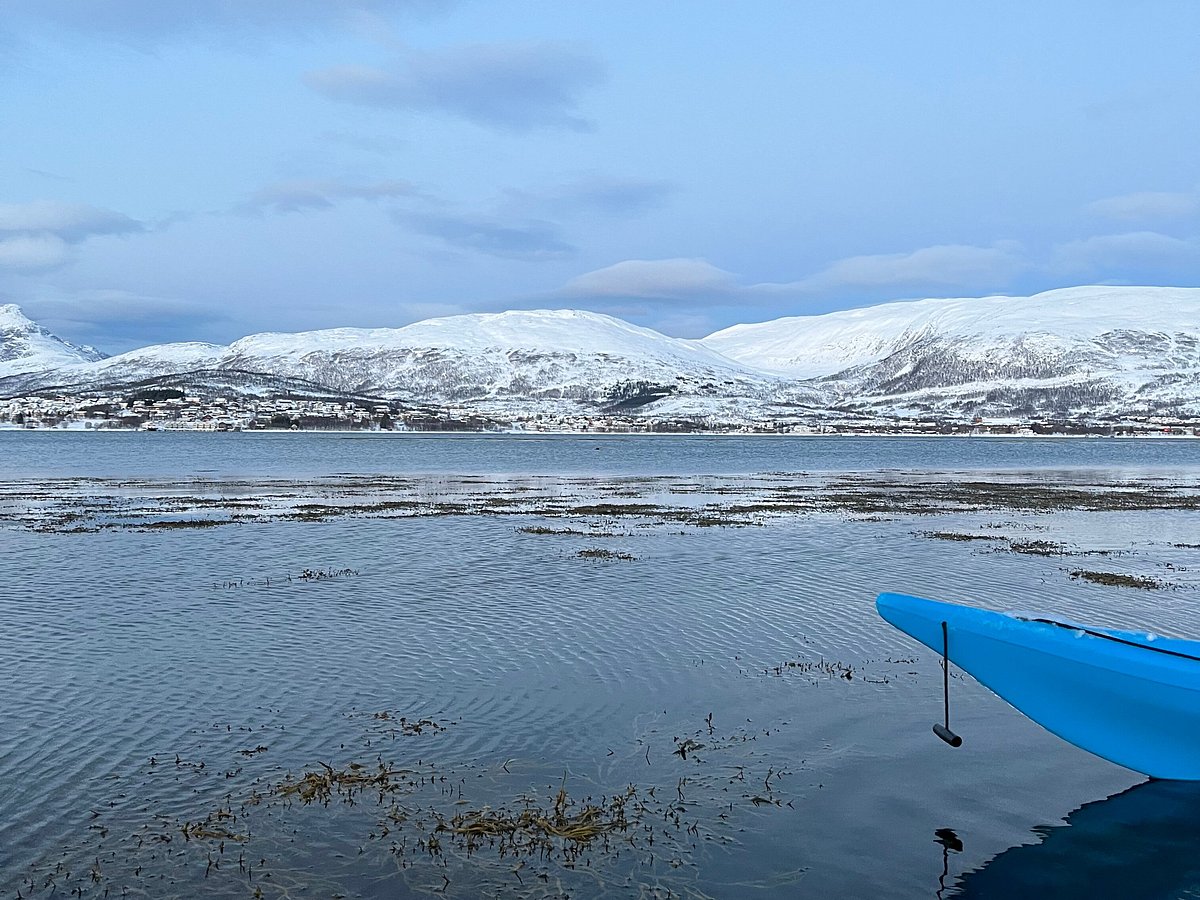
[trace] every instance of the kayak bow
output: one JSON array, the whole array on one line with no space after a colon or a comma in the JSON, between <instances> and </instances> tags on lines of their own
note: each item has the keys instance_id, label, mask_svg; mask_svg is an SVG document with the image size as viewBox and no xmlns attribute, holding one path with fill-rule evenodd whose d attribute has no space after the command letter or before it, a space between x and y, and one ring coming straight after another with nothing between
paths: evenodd
<instances>
[{"instance_id":1,"label":"kayak bow","mask_svg":"<svg viewBox=\"0 0 1200 900\"><path fill-rule=\"evenodd\" d=\"M1089 627L1049 617L1004 613L887 592L875 602L882 618L953 662L1018 710L1054 734L1105 759L1155 778L1200 781L1200 641L1165 638L1150 634Z\"/></svg>"}]
</instances>

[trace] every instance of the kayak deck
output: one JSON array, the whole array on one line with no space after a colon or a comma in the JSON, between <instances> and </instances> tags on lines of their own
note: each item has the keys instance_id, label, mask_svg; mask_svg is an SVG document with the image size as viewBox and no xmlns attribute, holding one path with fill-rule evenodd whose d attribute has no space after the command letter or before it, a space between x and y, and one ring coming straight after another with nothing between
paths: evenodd
<instances>
[{"instance_id":1,"label":"kayak deck","mask_svg":"<svg viewBox=\"0 0 1200 900\"><path fill-rule=\"evenodd\" d=\"M1200 641L1162 636L1151 632L1139 632L1088 626L1069 620L1051 616L1016 612L1007 614L1021 621L1051 625L1076 631L1095 637L1099 637L1127 645L1155 652L1163 653L1200 662Z\"/></svg>"}]
</instances>

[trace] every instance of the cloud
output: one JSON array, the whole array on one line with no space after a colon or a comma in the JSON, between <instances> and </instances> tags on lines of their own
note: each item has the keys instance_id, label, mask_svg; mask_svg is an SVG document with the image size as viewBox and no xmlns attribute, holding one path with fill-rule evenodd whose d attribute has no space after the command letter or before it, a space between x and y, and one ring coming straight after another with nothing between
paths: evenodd
<instances>
[{"instance_id":1,"label":"cloud","mask_svg":"<svg viewBox=\"0 0 1200 900\"><path fill-rule=\"evenodd\" d=\"M639 214L662 204L675 189L671 183L657 180L590 175L567 183L533 191L510 190L506 192L508 206L520 208L539 208L560 216L600 214L615 216L627 216Z\"/></svg>"},{"instance_id":2,"label":"cloud","mask_svg":"<svg viewBox=\"0 0 1200 900\"><path fill-rule=\"evenodd\" d=\"M759 288L813 291L855 288L970 287L978 290L985 285L989 288L1006 282L1027 265L1019 255L1019 245L1006 241L983 247L967 245L936 245L905 253L864 255L845 258L834 262L816 274L787 285L763 285Z\"/></svg>"},{"instance_id":3,"label":"cloud","mask_svg":"<svg viewBox=\"0 0 1200 900\"><path fill-rule=\"evenodd\" d=\"M650 260L628 260L576 276L549 296L603 305L642 303L644 313L662 301L695 304L691 314L700 315L700 310L780 303L790 298L803 303L815 297L848 296L864 290L875 292L953 287L985 293L1007 283L1017 272L1032 269L1013 242L1002 242L989 247L958 245L933 246L908 253L855 256L836 261L810 276L786 283L745 283L732 274L699 257Z\"/></svg>"},{"instance_id":4,"label":"cloud","mask_svg":"<svg viewBox=\"0 0 1200 900\"><path fill-rule=\"evenodd\" d=\"M181 2L166 0L5 0L5 15L8 20L43 22L93 35L140 39L172 38L205 32L226 37L232 34L272 31L297 32L354 21L360 17L395 12L434 12L452 4L443 0L188 0Z\"/></svg>"},{"instance_id":5,"label":"cloud","mask_svg":"<svg viewBox=\"0 0 1200 900\"><path fill-rule=\"evenodd\" d=\"M728 296L738 289L732 275L702 259L694 258L676 258L656 260L628 260L575 277L560 289L559 293L573 298L594 299L642 298L649 299L695 299L701 296Z\"/></svg>"},{"instance_id":6,"label":"cloud","mask_svg":"<svg viewBox=\"0 0 1200 900\"><path fill-rule=\"evenodd\" d=\"M19 235L0 238L0 269L22 273L32 273L59 268L69 260L69 248L66 242L54 234Z\"/></svg>"},{"instance_id":7,"label":"cloud","mask_svg":"<svg viewBox=\"0 0 1200 900\"><path fill-rule=\"evenodd\" d=\"M93 344L110 353L122 352L154 342L202 339L198 332L213 324L227 321L228 317L208 304L176 298L155 296L117 289L90 289L67 293L57 293L30 298L22 303L30 317L54 332L76 341Z\"/></svg>"},{"instance_id":8,"label":"cloud","mask_svg":"<svg viewBox=\"0 0 1200 900\"><path fill-rule=\"evenodd\" d=\"M1137 192L1103 199L1088 204L1088 211L1098 217L1127 222L1144 222L1185 219L1200 214L1200 192Z\"/></svg>"},{"instance_id":9,"label":"cloud","mask_svg":"<svg viewBox=\"0 0 1200 900\"><path fill-rule=\"evenodd\" d=\"M461 249L471 250L497 257L538 261L560 259L573 254L576 248L562 240L554 223L534 220L516 224L510 224L494 219L469 215L430 213L396 213L392 214L396 222L422 234L437 238Z\"/></svg>"},{"instance_id":10,"label":"cloud","mask_svg":"<svg viewBox=\"0 0 1200 900\"><path fill-rule=\"evenodd\" d=\"M1173 273L1187 267L1200 265L1200 237L1178 238L1151 231L1138 231L1097 236L1061 244L1053 249L1052 266L1058 270L1074 274L1099 275L1114 274L1120 277L1140 277L1139 272Z\"/></svg>"},{"instance_id":11,"label":"cloud","mask_svg":"<svg viewBox=\"0 0 1200 900\"><path fill-rule=\"evenodd\" d=\"M93 236L130 234L146 230L143 224L121 213L83 204L72 204L55 201L37 201L23 204L0 204L0 269L25 273L51 270L66 264L70 258L70 247Z\"/></svg>"},{"instance_id":12,"label":"cloud","mask_svg":"<svg viewBox=\"0 0 1200 900\"><path fill-rule=\"evenodd\" d=\"M339 199L357 199L371 201L413 196L418 193L414 186L404 181L384 181L368 184L355 184L334 180L295 180L268 185L255 192L248 198L234 208L235 212L254 214L266 212L284 213L332 208Z\"/></svg>"},{"instance_id":13,"label":"cloud","mask_svg":"<svg viewBox=\"0 0 1200 900\"><path fill-rule=\"evenodd\" d=\"M577 114L578 94L603 80L603 67L596 58L575 44L546 42L514 42L460 46L436 52L414 53L395 67L339 66L307 73L304 80L312 89L333 100L384 109L444 112L500 131L525 132L538 128L589 129L589 123Z\"/></svg>"},{"instance_id":14,"label":"cloud","mask_svg":"<svg viewBox=\"0 0 1200 900\"><path fill-rule=\"evenodd\" d=\"M130 233L144 230L144 226L126 215L109 210L81 204L71 204L54 201L37 201L23 204L0 204L0 234L50 232L72 244L93 235Z\"/></svg>"},{"instance_id":15,"label":"cloud","mask_svg":"<svg viewBox=\"0 0 1200 900\"><path fill-rule=\"evenodd\" d=\"M446 211L447 203L429 194L418 194L434 211L417 212L401 210L393 211L393 221L417 233L436 238L456 247L502 258L533 260L561 259L577 253L577 248L564 238L561 219L604 212L614 215L630 214L666 194L671 188L662 182L591 177L536 191L505 190L497 202L489 204L486 212Z\"/></svg>"}]
</instances>

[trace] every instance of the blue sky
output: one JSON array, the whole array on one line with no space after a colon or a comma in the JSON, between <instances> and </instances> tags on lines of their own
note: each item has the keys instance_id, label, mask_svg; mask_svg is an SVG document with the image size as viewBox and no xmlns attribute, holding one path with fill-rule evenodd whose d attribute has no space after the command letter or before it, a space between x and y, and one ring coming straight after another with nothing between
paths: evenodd
<instances>
[{"instance_id":1,"label":"blue sky","mask_svg":"<svg viewBox=\"0 0 1200 900\"><path fill-rule=\"evenodd\" d=\"M428 316L518 308L573 307L608 312L679 336L696 337L727 325L914 297L1025 293L1085 283L1200 285L1200 69L1194 48L1200 5L1190 2L901 3L691 2L437 0L5 0L0 27L0 302L14 302L62 335L115 352L169 339L230 340L255 331L402 325Z\"/></svg>"}]
</instances>

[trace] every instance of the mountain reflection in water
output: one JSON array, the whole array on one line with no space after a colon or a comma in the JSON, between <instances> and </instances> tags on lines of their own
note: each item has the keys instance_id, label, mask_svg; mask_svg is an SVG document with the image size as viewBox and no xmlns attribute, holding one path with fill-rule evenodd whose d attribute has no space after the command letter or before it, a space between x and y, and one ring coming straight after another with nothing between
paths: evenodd
<instances>
[{"instance_id":1,"label":"mountain reflection in water","mask_svg":"<svg viewBox=\"0 0 1200 900\"><path fill-rule=\"evenodd\" d=\"M1043 838L1039 844L1015 846L999 854L978 869L964 874L944 896L958 898L1054 897L1059 900L1074 898L1173 898L1200 897L1200 782L1147 781L1100 801L1088 803L1068 815L1065 824L1033 829Z\"/></svg>"}]
</instances>

